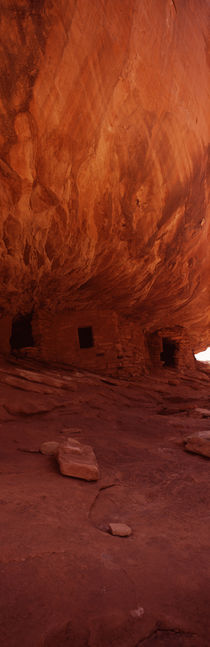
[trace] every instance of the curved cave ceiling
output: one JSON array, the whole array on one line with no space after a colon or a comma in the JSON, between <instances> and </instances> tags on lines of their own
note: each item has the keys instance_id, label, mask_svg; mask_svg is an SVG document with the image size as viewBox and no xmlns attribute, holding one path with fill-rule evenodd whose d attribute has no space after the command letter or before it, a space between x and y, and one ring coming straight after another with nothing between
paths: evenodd
<instances>
[{"instance_id":1,"label":"curved cave ceiling","mask_svg":"<svg viewBox=\"0 0 210 647\"><path fill-rule=\"evenodd\" d=\"M209 259L208 246L210 227L209 202L210 44L210 8L207 0L100 0L2 0L0 12L1 51L0 94L0 190L1 211L0 264L0 305L2 313L30 312L32 308L45 308L54 312L67 308L107 307L140 321L146 329L181 324L190 330L196 344L199 338L209 340L210 312Z\"/></svg>"}]
</instances>

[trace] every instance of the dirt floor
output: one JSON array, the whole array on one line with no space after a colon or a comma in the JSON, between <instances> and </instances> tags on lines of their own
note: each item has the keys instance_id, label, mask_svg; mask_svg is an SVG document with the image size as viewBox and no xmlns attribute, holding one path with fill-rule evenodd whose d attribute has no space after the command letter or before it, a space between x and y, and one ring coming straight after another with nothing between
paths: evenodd
<instances>
[{"instance_id":1,"label":"dirt floor","mask_svg":"<svg viewBox=\"0 0 210 647\"><path fill-rule=\"evenodd\" d=\"M85 372L61 368L53 369L28 360L7 362L2 361L0 371L0 401L1 459L0 476L1 532L0 643L2 647L139 647L210 647L210 560L209 540L210 522L210 460L183 450L183 439L190 433L210 428L209 414L196 409L210 409L210 375L199 367L194 373L176 375L176 371L164 369L157 375L143 377L137 382L105 378ZM93 446L100 469L100 479L95 483L61 476L55 458L42 455L38 450L44 440L58 440L70 436ZM123 538L107 533L109 522L124 522L132 528L131 537Z\"/></svg>"}]
</instances>

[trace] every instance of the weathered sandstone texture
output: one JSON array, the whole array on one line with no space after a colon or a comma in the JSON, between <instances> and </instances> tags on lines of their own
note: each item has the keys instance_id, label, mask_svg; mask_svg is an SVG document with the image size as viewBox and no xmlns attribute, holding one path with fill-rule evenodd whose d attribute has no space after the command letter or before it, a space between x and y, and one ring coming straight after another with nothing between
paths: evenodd
<instances>
[{"instance_id":1,"label":"weathered sandstone texture","mask_svg":"<svg viewBox=\"0 0 210 647\"><path fill-rule=\"evenodd\" d=\"M89 310L98 321L100 311L107 313L104 323L104 346L114 339L116 327L122 332L114 345L118 358L111 370L118 371L120 358L126 372L138 347L143 366L147 361L146 339L166 328L171 330L172 341L178 325L183 329L182 339L187 340L189 355L209 342L210 311L209 264L208 246L210 226L209 210L210 36L210 0L161 0L114 0L105 2L78 0L2 0L0 11L1 64L0 93L0 351L9 352L13 317L31 313L35 344L44 359L62 359L66 348L66 362L82 364L110 372L110 357L94 362L89 348L81 348L69 338L69 325L77 319L76 327L92 327ZM31 347L30 334L20 344ZM128 355L116 343L123 345L129 350ZM95 354L106 352L95 348Z\"/></svg>"},{"instance_id":2,"label":"weathered sandstone texture","mask_svg":"<svg viewBox=\"0 0 210 647\"><path fill-rule=\"evenodd\" d=\"M99 477L99 469L94 452L91 446L82 444L78 441L68 437L63 443L58 445L57 452L56 454L60 470L63 475L79 478L89 481L96 481Z\"/></svg>"},{"instance_id":3,"label":"weathered sandstone texture","mask_svg":"<svg viewBox=\"0 0 210 647\"><path fill-rule=\"evenodd\" d=\"M189 369L171 383L171 370L165 369L158 375L142 375L137 381L109 379L82 371L48 367L40 363L33 372L33 361L10 362L1 365L0 404L1 457L0 468L0 528L1 544L0 567L0 591L1 647L135 647L210 647L210 616L209 612L210 584L209 537L210 500L209 459L184 451L183 441L196 432L209 433L209 419L204 418L194 408L209 409L209 373L206 367L193 372ZM45 442L62 443L63 438L76 434L82 442L94 448L100 467L100 480L92 482L61 476L54 458L41 455L39 448ZM126 523L132 530L131 536L126 538L111 535L108 531L109 524ZM72 392L56 385L58 380L65 385L67 374L76 388ZM8 415L4 406L14 401L23 405ZM54 395L46 396L45 386L49 379ZM32 392L38 383L43 393ZM14 376L17 380L9 384L6 378ZM47 400L48 411L40 409ZM37 404L36 416L31 403ZM54 407L55 398L60 407ZM160 416L160 408L166 411Z\"/></svg>"}]
</instances>

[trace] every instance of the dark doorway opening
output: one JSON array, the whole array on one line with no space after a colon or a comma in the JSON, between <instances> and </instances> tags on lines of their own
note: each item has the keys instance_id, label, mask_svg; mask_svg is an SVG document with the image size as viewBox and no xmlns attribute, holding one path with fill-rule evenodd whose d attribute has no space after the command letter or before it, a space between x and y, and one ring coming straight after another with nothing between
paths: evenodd
<instances>
[{"instance_id":1,"label":"dark doorway opening","mask_svg":"<svg viewBox=\"0 0 210 647\"><path fill-rule=\"evenodd\" d=\"M89 348L94 346L93 336L92 327L90 326L86 326L88 327L79 327L78 329L78 333L80 348Z\"/></svg>"},{"instance_id":2,"label":"dark doorway opening","mask_svg":"<svg viewBox=\"0 0 210 647\"><path fill-rule=\"evenodd\" d=\"M32 327L31 323L32 319L32 313L24 315L19 315L13 320L12 327L12 331L10 339L11 350L20 349L26 347L34 346L34 341L32 331Z\"/></svg>"},{"instance_id":3,"label":"dark doorway opening","mask_svg":"<svg viewBox=\"0 0 210 647\"><path fill-rule=\"evenodd\" d=\"M177 364L177 351L179 350L179 346L178 343L171 339L163 336L162 341L162 349L163 349L160 355L160 358L164 365L165 366L175 368Z\"/></svg>"}]
</instances>

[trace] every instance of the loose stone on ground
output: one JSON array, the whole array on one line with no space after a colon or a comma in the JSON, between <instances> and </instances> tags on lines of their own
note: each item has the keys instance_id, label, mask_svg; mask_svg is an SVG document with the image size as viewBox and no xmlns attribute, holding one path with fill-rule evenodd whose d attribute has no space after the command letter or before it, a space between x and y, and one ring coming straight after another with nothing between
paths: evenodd
<instances>
[{"instance_id":1,"label":"loose stone on ground","mask_svg":"<svg viewBox=\"0 0 210 647\"><path fill-rule=\"evenodd\" d=\"M204 432L199 432L190 436L184 440L184 446L185 450L191 453L196 453L208 458L210 458L210 431L202 431Z\"/></svg>"},{"instance_id":2,"label":"loose stone on ground","mask_svg":"<svg viewBox=\"0 0 210 647\"><path fill-rule=\"evenodd\" d=\"M132 531L130 527L126 524L122 523L110 523L109 526L109 532L113 535L123 537L127 537L131 535Z\"/></svg>"},{"instance_id":3,"label":"loose stone on ground","mask_svg":"<svg viewBox=\"0 0 210 647\"><path fill-rule=\"evenodd\" d=\"M68 438L61 444L59 446L57 450L57 458L60 470L62 474L67 476L84 479L90 481L99 479L99 469L93 449L88 445L84 445L73 438Z\"/></svg>"},{"instance_id":4,"label":"loose stone on ground","mask_svg":"<svg viewBox=\"0 0 210 647\"><path fill-rule=\"evenodd\" d=\"M59 446L59 443L56 441L46 441L42 443L40 447L40 453L41 453L45 455L52 456L54 455L55 456Z\"/></svg>"}]
</instances>

